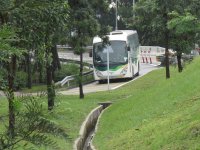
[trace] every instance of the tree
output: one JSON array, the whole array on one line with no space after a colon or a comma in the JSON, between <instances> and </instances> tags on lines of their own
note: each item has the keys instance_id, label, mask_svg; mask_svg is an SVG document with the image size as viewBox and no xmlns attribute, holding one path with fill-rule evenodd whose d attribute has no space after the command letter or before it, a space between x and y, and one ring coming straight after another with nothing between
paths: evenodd
<instances>
[{"instance_id":1,"label":"tree","mask_svg":"<svg viewBox=\"0 0 200 150\"><path fill-rule=\"evenodd\" d=\"M52 39L56 35L57 31L60 31L64 24L66 18L66 14L67 6L66 1L55 1L49 4L49 1L41 1L43 2L26 0L24 1L2 0L0 3L0 63L7 71L7 82L0 88L4 90L7 97L9 106L9 119L8 134L6 134L6 141L8 136L9 140L14 139L17 133L21 133L16 131L16 121L15 104L16 100L14 94L14 86L15 75L17 67L17 61L26 54L27 54L25 50L21 48L26 47L29 52L33 48L44 48L43 51L46 52L46 66L50 66L51 62L51 47L55 45ZM50 94L48 93L49 98L48 102L48 108L51 110L53 107L54 102L53 100L55 92L52 90ZM49 85L46 85L49 93L49 87L52 89ZM52 80L50 77L50 83L52 86ZM27 44L27 47L23 46Z\"/></svg>"},{"instance_id":2,"label":"tree","mask_svg":"<svg viewBox=\"0 0 200 150\"><path fill-rule=\"evenodd\" d=\"M187 5L188 7L187 8L190 13L195 16L196 16L196 17L198 20L199 22L200 18L200 8L199 10L200 6L200 1L198 0L190 0L192 1L188 1L191 2ZM200 34L197 29L196 35L194 40L196 44L200 45Z\"/></svg>"},{"instance_id":3,"label":"tree","mask_svg":"<svg viewBox=\"0 0 200 150\"><path fill-rule=\"evenodd\" d=\"M173 8L174 3L173 1L155 0L152 1L148 0L142 0L137 3L136 2L135 11L135 20L134 25L139 32L139 36L141 37L142 44L147 45L157 45L164 46L165 48L165 54L166 74L166 79L170 78L169 61L169 49L168 51L169 45L169 35L170 33L167 27L167 23L169 18L168 14Z\"/></svg>"},{"instance_id":4,"label":"tree","mask_svg":"<svg viewBox=\"0 0 200 150\"><path fill-rule=\"evenodd\" d=\"M79 85L80 99L83 99L84 97L82 81L83 69L83 53L86 49L85 48L88 44L91 38L95 36L100 29L100 27L96 19L95 18L95 14L88 1L80 0L69 0L70 12L70 19L71 27L70 25L71 32L72 30L74 34L73 35L69 40L70 45L74 48L74 51L75 53L80 55L80 64L79 77L78 81Z\"/></svg>"},{"instance_id":5,"label":"tree","mask_svg":"<svg viewBox=\"0 0 200 150\"><path fill-rule=\"evenodd\" d=\"M135 8L136 18L134 24L139 32L139 34L141 38L142 44L147 45L157 45L164 46L166 50L165 49L166 73L166 78L170 78L169 61L169 53L168 49L172 40L171 38L174 34L173 33L174 31L169 28L168 27L168 23L171 19L169 15L172 11L177 10L175 11L180 12L183 14L185 8L186 10L187 6L192 4L193 2L181 0L179 1L175 1L169 0L171 1L157 0L152 0L154 1L146 0L142 0L137 3ZM174 40L173 43L175 42Z\"/></svg>"},{"instance_id":6,"label":"tree","mask_svg":"<svg viewBox=\"0 0 200 150\"><path fill-rule=\"evenodd\" d=\"M67 132L61 128L56 124L50 120L48 120L45 116L42 105L38 103L39 101L38 102L39 97L34 97L27 96L23 97L17 97L16 102L15 109L17 113L16 114L15 133L13 137L14 138L10 138L6 131L0 133L0 148L1 150L6 149L15 149L20 147L18 146L23 144L23 148L26 149L35 149L28 143L31 143L39 147L39 146L43 146L55 149L60 149L60 148L56 142L50 137L49 138L49 134L56 136L57 138L60 137L66 138L69 136L65 133Z\"/></svg>"},{"instance_id":7,"label":"tree","mask_svg":"<svg viewBox=\"0 0 200 150\"><path fill-rule=\"evenodd\" d=\"M19 40L15 33L15 31L10 27L6 25L2 26L1 25L0 32L0 62L3 63L7 71L7 83L2 87L6 96L8 100L9 108L9 126L8 130L9 134L9 137L13 138L15 133L14 128L15 130L15 116L14 99L15 101L14 92L14 83L16 70L17 58L21 57L24 52L24 51L14 46Z\"/></svg>"},{"instance_id":8,"label":"tree","mask_svg":"<svg viewBox=\"0 0 200 150\"><path fill-rule=\"evenodd\" d=\"M49 110L53 109L54 104L55 92L53 80L53 64L52 66L53 59L51 54L54 54L55 52L55 47L59 41L59 39L57 38L55 38L57 34L62 32L66 22L65 22L67 18L68 8L66 1L62 0L58 2L58 1L54 0L51 4L48 4L49 2L46 3L47 5L46 10L43 11L43 15L41 19L43 20L43 28L45 49L46 57L46 67L47 79L47 83L48 103L48 108Z\"/></svg>"},{"instance_id":9,"label":"tree","mask_svg":"<svg viewBox=\"0 0 200 150\"><path fill-rule=\"evenodd\" d=\"M172 31L172 38L171 43L172 47L176 50L177 53L178 69L179 72L182 72L183 68L181 63L182 53L189 53L192 48L194 44L194 40L196 35L196 33L200 32L200 21L194 16L190 13L186 12L182 15L175 11L170 14L171 18L168 22L168 29Z\"/></svg>"},{"instance_id":10,"label":"tree","mask_svg":"<svg viewBox=\"0 0 200 150\"><path fill-rule=\"evenodd\" d=\"M53 108L54 104L55 91L52 79L53 79L53 73L56 69L60 67L59 64L56 46L60 41L61 37L57 35L64 35L63 31L64 31L66 27L66 23L68 12L68 8L67 1L63 0L54 0L50 2L48 0L38 1L34 0L14 1L11 0L9 1L4 0L0 2L4 7L0 8L0 23L5 24L3 23L8 23L17 29L16 35L17 34L19 38L24 39L19 41L18 46L27 49L26 58L26 64L27 68L26 69L28 73L28 87L31 88L31 74L32 70L30 66L31 66L30 55L32 53L36 55L37 60L42 57L42 63L39 63L42 69L45 63L46 71L48 101L48 109L50 110ZM53 60L55 64L53 66Z\"/></svg>"},{"instance_id":11,"label":"tree","mask_svg":"<svg viewBox=\"0 0 200 150\"><path fill-rule=\"evenodd\" d=\"M29 75L28 80L28 84L31 88L31 71L30 64L31 66L30 57L30 52L35 53L36 59L38 64L35 66L40 66L42 69L45 64L46 72L46 82L47 86L48 104L48 108L49 110L53 109L54 104L55 94L53 79L53 75L55 70L60 67L58 57L56 46L60 41L62 35L63 37L63 30L65 29L68 12L67 1L63 0L58 1L54 0L50 2L47 0L41 1L29 0L24 3L16 10L11 14L12 20L12 24L21 29L18 33L21 37L25 39L25 40L21 42L21 46L26 45L25 48L29 51L26 55L27 65L27 71ZM42 70L40 69L40 75Z\"/></svg>"}]
</instances>

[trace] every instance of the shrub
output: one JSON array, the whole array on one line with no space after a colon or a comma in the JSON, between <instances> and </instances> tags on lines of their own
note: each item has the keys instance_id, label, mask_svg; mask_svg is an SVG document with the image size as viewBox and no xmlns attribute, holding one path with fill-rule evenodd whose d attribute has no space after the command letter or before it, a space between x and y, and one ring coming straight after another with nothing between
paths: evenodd
<instances>
[{"instance_id":1,"label":"shrub","mask_svg":"<svg viewBox=\"0 0 200 150\"><path fill-rule=\"evenodd\" d=\"M17 73L16 71L16 75L14 83L14 87L17 91L18 90L22 88L26 87L27 75L26 73L22 71L18 71Z\"/></svg>"},{"instance_id":2,"label":"shrub","mask_svg":"<svg viewBox=\"0 0 200 150\"><path fill-rule=\"evenodd\" d=\"M1 69L0 74L0 89L1 91L3 87L7 84L7 79L6 81L7 75L6 70L0 67L0 71Z\"/></svg>"},{"instance_id":3,"label":"shrub","mask_svg":"<svg viewBox=\"0 0 200 150\"><path fill-rule=\"evenodd\" d=\"M60 81L67 76L74 75L78 74L79 70L79 66L78 66L75 64L63 64L61 68L61 70L57 70L55 73L55 82Z\"/></svg>"}]
</instances>

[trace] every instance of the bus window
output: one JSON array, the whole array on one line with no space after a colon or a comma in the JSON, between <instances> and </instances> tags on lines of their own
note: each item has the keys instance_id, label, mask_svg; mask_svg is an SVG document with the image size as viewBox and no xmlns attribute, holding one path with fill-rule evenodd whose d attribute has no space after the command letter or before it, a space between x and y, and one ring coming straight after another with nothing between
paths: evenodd
<instances>
[{"instance_id":1,"label":"bus window","mask_svg":"<svg viewBox=\"0 0 200 150\"><path fill-rule=\"evenodd\" d=\"M125 41L110 41L110 45L104 46L102 46L102 43L98 43L94 44L94 62L98 64L99 63L107 63L107 49L109 52L109 59L111 64L123 64L127 63L128 59L128 55L126 43Z\"/></svg>"}]
</instances>

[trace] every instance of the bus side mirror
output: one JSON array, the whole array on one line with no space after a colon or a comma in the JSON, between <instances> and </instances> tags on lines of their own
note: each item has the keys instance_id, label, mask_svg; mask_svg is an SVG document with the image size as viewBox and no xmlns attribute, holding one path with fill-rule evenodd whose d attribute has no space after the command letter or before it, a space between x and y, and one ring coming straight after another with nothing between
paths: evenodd
<instances>
[{"instance_id":1,"label":"bus side mirror","mask_svg":"<svg viewBox=\"0 0 200 150\"><path fill-rule=\"evenodd\" d=\"M128 51L130 51L130 47L128 45L127 50Z\"/></svg>"}]
</instances>

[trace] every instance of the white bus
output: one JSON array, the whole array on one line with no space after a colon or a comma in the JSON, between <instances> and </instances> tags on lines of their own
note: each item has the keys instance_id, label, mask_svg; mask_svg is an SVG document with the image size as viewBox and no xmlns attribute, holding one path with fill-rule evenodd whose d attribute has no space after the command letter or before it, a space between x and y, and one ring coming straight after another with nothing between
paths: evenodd
<instances>
[{"instance_id":1,"label":"white bus","mask_svg":"<svg viewBox=\"0 0 200 150\"><path fill-rule=\"evenodd\" d=\"M119 30L111 32L107 36L109 40L109 44L105 45L106 44L102 44L102 39L98 37L94 37L93 42L93 56L94 76L95 80L101 82L106 80L109 72L109 78L111 79L126 78L132 78L137 75L139 75L139 69L140 63L139 58L139 43L137 31L129 30ZM109 71L106 69L108 69L107 64L107 50L109 53Z\"/></svg>"}]
</instances>

